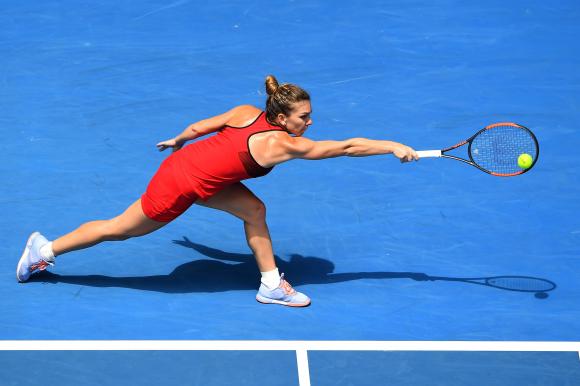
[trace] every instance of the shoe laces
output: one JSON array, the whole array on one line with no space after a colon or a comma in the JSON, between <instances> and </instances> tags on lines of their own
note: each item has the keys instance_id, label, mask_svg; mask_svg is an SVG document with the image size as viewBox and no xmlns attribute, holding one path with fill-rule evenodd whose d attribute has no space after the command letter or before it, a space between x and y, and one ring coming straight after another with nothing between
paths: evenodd
<instances>
[{"instance_id":1,"label":"shoe laces","mask_svg":"<svg viewBox=\"0 0 580 386\"><path fill-rule=\"evenodd\" d=\"M33 272L38 269L39 270L44 270L51 264L41 259L38 263L34 264L29 267L29 271L32 272Z\"/></svg>"},{"instance_id":2,"label":"shoe laces","mask_svg":"<svg viewBox=\"0 0 580 386\"><path fill-rule=\"evenodd\" d=\"M284 291L287 295L294 295L296 292L290 284L284 278L284 274L281 274L281 277L280 286Z\"/></svg>"}]
</instances>

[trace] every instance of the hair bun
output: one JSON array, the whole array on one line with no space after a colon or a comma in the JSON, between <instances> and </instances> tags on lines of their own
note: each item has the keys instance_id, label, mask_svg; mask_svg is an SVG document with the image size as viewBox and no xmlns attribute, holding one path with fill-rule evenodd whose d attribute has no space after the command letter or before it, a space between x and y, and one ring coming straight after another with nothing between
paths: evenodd
<instances>
[{"instance_id":1,"label":"hair bun","mask_svg":"<svg viewBox=\"0 0 580 386\"><path fill-rule=\"evenodd\" d=\"M272 95L275 93L279 86L279 84L276 78L272 75L268 75L265 81L266 91L268 95Z\"/></svg>"}]
</instances>

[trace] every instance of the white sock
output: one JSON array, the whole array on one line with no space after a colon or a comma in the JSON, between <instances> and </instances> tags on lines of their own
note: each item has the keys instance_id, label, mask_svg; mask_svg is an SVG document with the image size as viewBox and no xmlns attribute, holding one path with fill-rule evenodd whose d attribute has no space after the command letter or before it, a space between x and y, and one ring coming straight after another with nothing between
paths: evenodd
<instances>
[{"instance_id":1,"label":"white sock","mask_svg":"<svg viewBox=\"0 0 580 386\"><path fill-rule=\"evenodd\" d=\"M280 284L280 277L279 273L278 268L274 268L276 269L266 272L261 272L261 281L264 285L270 289L274 289L278 287Z\"/></svg>"},{"instance_id":2,"label":"white sock","mask_svg":"<svg viewBox=\"0 0 580 386\"><path fill-rule=\"evenodd\" d=\"M40 251L41 258L47 262L52 263L54 262L55 258L55 256L52 247L53 242L48 242L48 243L41 247L39 253Z\"/></svg>"}]
</instances>

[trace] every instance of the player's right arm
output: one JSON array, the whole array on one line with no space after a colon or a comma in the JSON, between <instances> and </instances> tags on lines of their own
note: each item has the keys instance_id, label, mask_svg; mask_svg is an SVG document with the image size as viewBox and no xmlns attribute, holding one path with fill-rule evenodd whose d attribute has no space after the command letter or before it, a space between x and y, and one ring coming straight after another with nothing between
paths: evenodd
<instances>
[{"instance_id":1,"label":"player's right arm","mask_svg":"<svg viewBox=\"0 0 580 386\"><path fill-rule=\"evenodd\" d=\"M364 138L353 138L341 141L326 140L324 141L315 141L302 137L293 137L285 133L281 133L270 140L268 155L269 164L275 165L293 159L300 159L317 160L342 156L359 157L388 154L392 154L403 162L407 162L419 159L414 149L397 142L382 140L375 140Z\"/></svg>"}]
</instances>

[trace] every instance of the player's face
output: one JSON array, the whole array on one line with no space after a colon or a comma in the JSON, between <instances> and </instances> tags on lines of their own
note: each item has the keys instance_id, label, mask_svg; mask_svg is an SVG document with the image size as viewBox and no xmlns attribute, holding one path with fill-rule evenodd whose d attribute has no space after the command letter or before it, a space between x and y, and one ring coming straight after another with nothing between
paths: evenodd
<instances>
[{"instance_id":1,"label":"player's face","mask_svg":"<svg viewBox=\"0 0 580 386\"><path fill-rule=\"evenodd\" d=\"M301 101L293 104L293 109L289 116L287 116L280 114L278 118L280 124L285 127L288 132L296 136L302 136L309 126L313 123L311 117L312 112L311 105L310 101Z\"/></svg>"}]
</instances>

